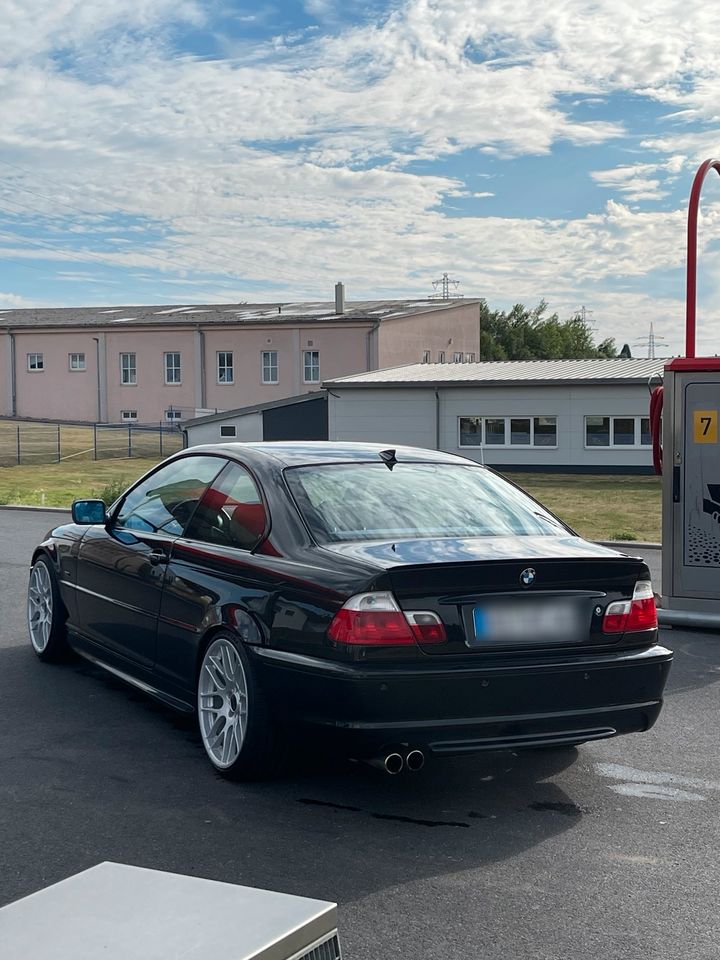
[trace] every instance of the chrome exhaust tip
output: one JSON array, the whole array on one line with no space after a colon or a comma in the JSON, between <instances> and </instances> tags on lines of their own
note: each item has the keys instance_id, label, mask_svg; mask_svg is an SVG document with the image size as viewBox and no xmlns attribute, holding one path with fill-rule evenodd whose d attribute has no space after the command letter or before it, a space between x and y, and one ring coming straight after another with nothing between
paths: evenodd
<instances>
[{"instance_id":1,"label":"chrome exhaust tip","mask_svg":"<svg viewBox=\"0 0 720 960\"><path fill-rule=\"evenodd\" d=\"M408 771L415 772L419 771L425 766L425 755L422 750L414 749L409 751L405 759L405 763L407 767Z\"/></svg>"},{"instance_id":2,"label":"chrome exhaust tip","mask_svg":"<svg viewBox=\"0 0 720 960\"><path fill-rule=\"evenodd\" d=\"M391 775L396 775L402 772L405 762L401 754L396 752L393 752L384 757L383 766L386 772Z\"/></svg>"}]
</instances>

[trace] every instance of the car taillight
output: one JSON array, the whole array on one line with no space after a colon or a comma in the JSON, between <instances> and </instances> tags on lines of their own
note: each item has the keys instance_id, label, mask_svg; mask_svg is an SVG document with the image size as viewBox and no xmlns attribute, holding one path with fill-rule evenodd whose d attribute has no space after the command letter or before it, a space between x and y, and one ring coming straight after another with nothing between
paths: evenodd
<instances>
[{"instance_id":1,"label":"car taillight","mask_svg":"<svg viewBox=\"0 0 720 960\"><path fill-rule=\"evenodd\" d=\"M609 604L605 611L602 628L604 633L638 632L657 628L658 624L656 605L651 583L647 581L638 581L635 586L632 600L614 602Z\"/></svg>"},{"instance_id":2,"label":"car taillight","mask_svg":"<svg viewBox=\"0 0 720 960\"><path fill-rule=\"evenodd\" d=\"M377 592L356 595L346 602L333 619L328 632L330 639L336 642L351 645L401 645L439 643L446 642L445 629L439 617L431 612L403 612L390 592Z\"/></svg>"}]
</instances>

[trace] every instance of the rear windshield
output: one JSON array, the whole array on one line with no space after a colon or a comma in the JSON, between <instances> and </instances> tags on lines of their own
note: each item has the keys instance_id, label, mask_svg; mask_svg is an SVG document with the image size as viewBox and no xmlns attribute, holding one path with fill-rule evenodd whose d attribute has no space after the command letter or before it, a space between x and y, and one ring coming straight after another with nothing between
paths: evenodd
<instances>
[{"instance_id":1,"label":"rear windshield","mask_svg":"<svg viewBox=\"0 0 720 960\"><path fill-rule=\"evenodd\" d=\"M383 463L353 463L288 468L286 476L294 497L316 540L321 543L361 540L441 537L476 537L518 535L555 536L567 534L566 528L529 498L503 479L480 467L440 463L397 463L392 471Z\"/></svg>"}]
</instances>

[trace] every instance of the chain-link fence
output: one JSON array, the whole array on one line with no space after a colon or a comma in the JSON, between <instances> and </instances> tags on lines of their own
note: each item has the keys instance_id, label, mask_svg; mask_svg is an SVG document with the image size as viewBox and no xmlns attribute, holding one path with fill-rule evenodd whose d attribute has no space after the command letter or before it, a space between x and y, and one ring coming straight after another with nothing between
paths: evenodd
<instances>
[{"instance_id":1,"label":"chain-link fence","mask_svg":"<svg viewBox=\"0 0 720 960\"><path fill-rule=\"evenodd\" d=\"M118 458L162 458L183 448L183 436L178 426L159 423L151 425L112 425L106 424L78 425L54 423L23 422L0 420L0 466Z\"/></svg>"}]
</instances>

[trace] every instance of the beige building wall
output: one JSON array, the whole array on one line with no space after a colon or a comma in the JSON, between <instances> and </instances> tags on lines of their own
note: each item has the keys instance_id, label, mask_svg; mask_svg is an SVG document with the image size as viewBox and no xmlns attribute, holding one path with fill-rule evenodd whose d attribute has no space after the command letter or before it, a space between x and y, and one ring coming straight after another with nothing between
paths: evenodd
<instances>
[{"instance_id":1,"label":"beige building wall","mask_svg":"<svg viewBox=\"0 0 720 960\"><path fill-rule=\"evenodd\" d=\"M316 390L325 379L367 371L367 333L370 325L349 324L343 327L315 326L216 329L208 328L205 332L206 401L203 405L211 409L231 409L285 398ZM262 355L263 351L276 351L278 356L278 384L271 384L262 382ZM222 351L233 351L233 384L218 383L218 353ZM318 351L320 364L319 381L309 382L304 381L304 354L306 350Z\"/></svg>"},{"instance_id":2,"label":"beige building wall","mask_svg":"<svg viewBox=\"0 0 720 960\"><path fill-rule=\"evenodd\" d=\"M158 330L128 330L108 332L105 336L107 383L107 419L111 422L120 422L122 410L137 410L139 422L158 422L166 419L165 412L170 408L182 410L185 419L193 415L195 408L201 405L196 399L196 382L198 378L195 361L196 337L194 330L165 328ZM166 384L164 358L165 352L179 352L181 356L181 382L177 384ZM137 384L131 385L121 383L120 353L136 353Z\"/></svg>"},{"instance_id":3,"label":"beige building wall","mask_svg":"<svg viewBox=\"0 0 720 960\"><path fill-rule=\"evenodd\" d=\"M376 321L371 317L344 321L216 325L197 323L173 326L123 326L119 317L97 327L15 328L16 405L13 412L10 337L7 333L0 334L0 415L40 419L121 423L124 412L134 411L140 424L167 420L167 410L180 410L184 421L202 410L226 410L285 398L318 389L323 381L375 369L418 361L428 349L434 362L443 349L449 362L455 352L478 355L479 304L459 302L444 310ZM278 351L278 383L263 383L261 354L266 350ZM219 351L233 352L233 383L218 383L218 355ZM165 353L181 354L181 382L165 383ZM137 377L134 385L121 382L120 354L134 352ZM303 360L305 350L319 351L319 380L305 381ZM84 353L85 363L83 370L71 370L69 359L71 353ZM42 370L29 370L28 354L43 354Z\"/></svg>"},{"instance_id":4,"label":"beige building wall","mask_svg":"<svg viewBox=\"0 0 720 960\"><path fill-rule=\"evenodd\" d=\"M439 362L444 352L446 362L451 362L455 353L461 353L464 359L480 360L479 348L480 330L480 303L466 303L458 302L457 306L448 307L444 310L384 320L380 326L378 340L378 369L422 361L424 351L430 351L430 362Z\"/></svg>"},{"instance_id":5,"label":"beige building wall","mask_svg":"<svg viewBox=\"0 0 720 960\"><path fill-rule=\"evenodd\" d=\"M101 339L102 334L85 330L55 332L49 331L19 331L15 333L16 385L16 415L29 418L92 421L99 419L97 347L94 337ZM85 357L85 370L70 371L70 353L82 353ZM42 354L43 370L30 370L28 359L30 354Z\"/></svg>"}]
</instances>

